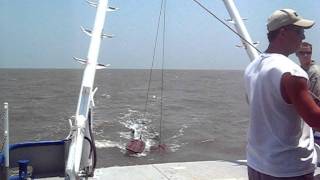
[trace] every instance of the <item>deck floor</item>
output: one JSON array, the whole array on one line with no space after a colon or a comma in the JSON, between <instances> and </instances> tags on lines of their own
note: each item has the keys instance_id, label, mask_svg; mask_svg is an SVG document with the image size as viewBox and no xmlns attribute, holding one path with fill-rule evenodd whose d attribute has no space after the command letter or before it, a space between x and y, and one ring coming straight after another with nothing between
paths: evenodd
<instances>
[{"instance_id":1,"label":"deck floor","mask_svg":"<svg viewBox=\"0 0 320 180\"><path fill-rule=\"evenodd\" d=\"M245 163L234 162L216 161L202 161L200 162L190 162L178 163L156 164L145 165L124 167L114 167L102 169L98 169L96 172L96 176L92 179L103 179L140 180L146 180L150 179L155 180L191 180L198 179L196 180L229 179L236 179L243 180L247 179L247 174L246 167Z\"/></svg>"},{"instance_id":2,"label":"deck floor","mask_svg":"<svg viewBox=\"0 0 320 180\"><path fill-rule=\"evenodd\" d=\"M154 164L145 165L129 166L120 166L105 168L96 169L94 178L88 178L91 180L109 180L107 179L116 180L213 180L211 179L220 180L248 180L247 173L246 162L244 161L228 162L230 161L200 161L196 162L184 162L176 163ZM320 168L317 168L315 174L320 176ZM50 180L59 180L64 178L44 178Z\"/></svg>"}]
</instances>

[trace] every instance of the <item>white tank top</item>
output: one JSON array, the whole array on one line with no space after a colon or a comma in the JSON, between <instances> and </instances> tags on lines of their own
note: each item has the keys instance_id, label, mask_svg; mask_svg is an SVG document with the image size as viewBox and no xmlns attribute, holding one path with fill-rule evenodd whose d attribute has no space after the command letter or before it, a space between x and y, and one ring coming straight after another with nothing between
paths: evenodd
<instances>
[{"instance_id":1,"label":"white tank top","mask_svg":"<svg viewBox=\"0 0 320 180\"><path fill-rule=\"evenodd\" d=\"M248 165L259 172L276 177L287 177L298 176L310 173L314 171L317 158L314 148L314 140L312 134L312 130L300 117L292 105L285 102L282 97L280 89L280 84L281 78L284 73L289 72L293 75L308 79L307 73L295 63L286 57L280 54L262 54L245 69L245 81L246 91L250 106L250 123L248 133L247 156Z\"/></svg>"}]
</instances>

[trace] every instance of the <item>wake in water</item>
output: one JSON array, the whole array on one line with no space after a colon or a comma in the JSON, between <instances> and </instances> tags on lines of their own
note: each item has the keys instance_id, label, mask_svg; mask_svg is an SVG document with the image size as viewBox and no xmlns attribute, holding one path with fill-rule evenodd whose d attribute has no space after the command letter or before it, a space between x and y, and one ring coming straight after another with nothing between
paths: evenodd
<instances>
[{"instance_id":1,"label":"wake in water","mask_svg":"<svg viewBox=\"0 0 320 180\"><path fill-rule=\"evenodd\" d=\"M143 142L144 143L144 147L143 151L139 152L139 154L130 152L124 152L129 155L134 156L146 156L148 151L150 151L150 147L152 147L159 143L159 134L153 127L152 120L148 118L149 114L143 115L145 114L141 112L136 110L128 109L128 112L123 115L120 119L120 124L121 124L129 130L125 132L120 132L121 135L125 135L120 138L125 138L129 143L127 147L134 143L139 143ZM138 141L132 141L134 140L140 140Z\"/></svg>"},{"instance_id":2,"label":"wake in water","mask_svg":"<svg viewBox=\"0 0 320 180\"><path fill-rule=\"evenodd\" d=\"M168 152L175 152L179 150L182 146L187 144L179 142L179 138L184 135L184 130L189 127L184 125L172 136L164 140L160 140L159 133L154 127L157 122L153 122L153 120L148 118L144 118L144 113L137 110L128 109L128 111L122 114L119 118L119 123L127 129L126 131L119 132L121 139L124 139L124 141L120 140L120 142L116 142L108 140L96 140L96 148L107 148L114 147L119 148L122 153L130 156L139 157L147 156L147 154L157 152L163 153ZM142 151L138 153L128 153L127 148L127 143L133 140L140 140L144 143L144 147ZM159 144L160 142L164 142L164 144ZM145 115L148 117L150 114ZM142 144L138 144L139 147Z\"/></svg>"}]
</instances>

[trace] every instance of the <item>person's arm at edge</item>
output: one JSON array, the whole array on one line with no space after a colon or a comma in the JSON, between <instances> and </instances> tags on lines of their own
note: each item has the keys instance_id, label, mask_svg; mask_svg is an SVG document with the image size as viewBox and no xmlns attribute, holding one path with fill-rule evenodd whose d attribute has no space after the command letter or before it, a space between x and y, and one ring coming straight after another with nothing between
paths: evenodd
<instances>
[{"instance_id":1,"label":"person's arm at edge","mask_svg":"<svg viewBox=\"0 0 320 180\"><path fill-rule=\"evenodd\" d=\"M283 98L288 104L292 104L294 106L298 113L308 125L314 128L320 129L320 109L311 96L308 91L307 79L306 79L302 77L294 76L289 73L286 73L282 76L281 81L281 93Z\"/></svg>"}]
</instances>

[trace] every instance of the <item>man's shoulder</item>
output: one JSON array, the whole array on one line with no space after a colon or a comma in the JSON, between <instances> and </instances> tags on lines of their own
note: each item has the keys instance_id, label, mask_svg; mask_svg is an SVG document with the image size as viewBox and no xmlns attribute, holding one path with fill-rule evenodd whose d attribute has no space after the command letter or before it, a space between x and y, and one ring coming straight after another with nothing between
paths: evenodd
<instances>
[{"instance_id":1,"label":"man's shoulder","mask_svg":"<svg viewBox=\"0 0 320 180\"><path fill-rule=\"evenodd\" d=\"M300 66L293 61L287 57L281 54L273 53L263 53L261 54L247 66L245 72L253 70L261 69L268 70L274 69L278 69L281 71L289 72L292 71L298 71L305 72Z\"/></svg>"}]
</instances>

